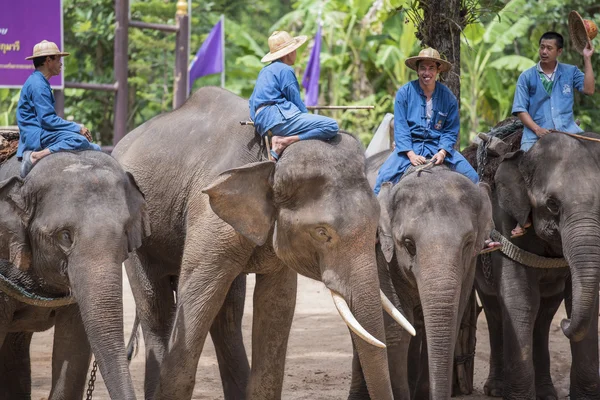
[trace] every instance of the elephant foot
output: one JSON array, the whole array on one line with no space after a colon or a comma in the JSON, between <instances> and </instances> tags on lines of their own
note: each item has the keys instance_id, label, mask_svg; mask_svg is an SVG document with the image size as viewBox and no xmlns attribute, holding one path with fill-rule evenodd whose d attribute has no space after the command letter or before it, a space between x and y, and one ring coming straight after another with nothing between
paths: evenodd
<instances>
[{"instance_id":1,"label":"elephant foot","mask_svg":"<svg viewBox=\"0 0 600 400\"><path fill-rule=\"evenodd\" d=\"M489 377L484 386L484 392L487 396L494 397L503 397L503 392L504 384L503 380Z\"/></svg>"},{"instance_id":2,"label":"elephant foot","mask_svg":"<svg viewBox=\"0 0 600 400\"><path fill-rule=\"evenodd\" d=\"M558 400L558 396L557 392L552 383L550 383L546 384L540 385L536 387L536 400Z\"/></svg>"}]
</instances>

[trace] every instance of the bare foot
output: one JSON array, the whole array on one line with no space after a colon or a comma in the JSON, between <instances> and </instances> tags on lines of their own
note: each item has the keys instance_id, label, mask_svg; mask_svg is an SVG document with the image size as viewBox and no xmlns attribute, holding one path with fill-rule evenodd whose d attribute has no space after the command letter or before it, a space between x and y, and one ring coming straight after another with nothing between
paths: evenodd
<instances>
[{"instance_id":1,"label":"bare foot","mask_svg":"<svg viewBox=\"0 0 600 400\"><path fill-rule=\"evenodd\" d=\"M526 233L526 229L530 227L531 226L531 222L528 220L523 228L518 222L515 228L511 231L511 238L514 238L522 236Z\"/></svg>"},{"instance_id":2,"label":"bare foot","mask_svg":"<svg viewBox=\"0 0 600 400\"><path fill-rule=\"evenodd\" d=\"M44 149L44 150L33 152L31 154L31 163L34 164L42 158L50 154L50 152L48 149Z\"/></svg>"},{"instance_id":3,"label":"bare foot","mask_svg":"<svg viewBox=\"0 0 600 400\"><path fill-rule=\"evenodd\" d=\"M277 136L273 136L271 140L272 150L278 155L280 155L286 147L285 142L285 138L283 137Z\"/></svg>"},{"instance_id":4,"label":"bare foot","mask_svg":"<svg viewBox=\"0 0 600 400\"><path fill-rule=\"evenodd\" d=\"M502 244L500 242L496 242L491 239L487 239L484 243L484 248L478 253L483 254L488 253L494 251L499 250L502 248Z\"/></svg>"}]
</instances>

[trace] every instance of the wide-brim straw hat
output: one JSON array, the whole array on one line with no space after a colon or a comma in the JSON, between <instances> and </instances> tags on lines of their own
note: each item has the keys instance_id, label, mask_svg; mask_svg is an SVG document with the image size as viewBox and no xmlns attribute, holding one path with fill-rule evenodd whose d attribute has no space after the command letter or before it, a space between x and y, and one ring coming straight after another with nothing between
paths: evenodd
<instances>
[{"instance_id":1,"label":"wide-brim straw hat","mask_svg":"<svg viewBox=\"0 0 600 400\"><path fill-rule=\"evenodd\" d=\"M577 11L571 11L568 18L569 32L571 40L576 51L582 54L588 42L595 38L598 32L598 28L594 22L590 20L583 19Z\"/></svg>"},{"instance_id":2,"label":"wide-brim straw hat","mask_svg":"<svg viewBox=\"0 0 600 400\"><path fill-rule=\"evenodd\" d=\"M442 59L438 51L432 48L425 48L419 52L418 56L411 57L405 60L405 65L413 70L417 71L417 62L424 60L430 60L435 62L439 64L439 72L447 72L452 68L452 64L446 60Z\"/></svg>"},{"instance_id":3,"label":"wide-brim straw hat","mask_svg":"<svg viewBox=\"0 0 600 400\"><path fill-rule=\"evenodd\" d=\"M47 56L55 56L57 55L62 57L70 55L70 53L60 51L57 45L53 42L43 40L36 44L33 49L33 55L25 58L26 60L30 60L38 57Z\"/></svg>"},{"instance_id":4,"label":"wide-brim straw hat","mask_svg":"<svg viewBox=\"0 0 600 400\"><path fill-rule=\"evenodd\" d=\"M292 37L287 31L276 31L271 34L268 41L270 52L261 59L261 62L270 62L278 59L294 51L307 41L307 36L301 35L303 36Z\"/></svg>"}]
</instances>

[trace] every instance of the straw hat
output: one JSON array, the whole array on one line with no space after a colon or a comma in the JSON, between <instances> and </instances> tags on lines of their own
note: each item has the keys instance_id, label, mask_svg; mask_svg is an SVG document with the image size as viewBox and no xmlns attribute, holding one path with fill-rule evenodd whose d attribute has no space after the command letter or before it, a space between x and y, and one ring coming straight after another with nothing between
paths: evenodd
<instances>
[{"instance_id":1,"label":"straw hat","mask_svg":"<svg viewBox=\"0 0 600 400\"><path fill-rule=\"evenodd\" d=\"M595 38L598 32L598 29L595 23L591 20L583 19L577 11L571 11L569 15L568 21L570 37L574 47L580 54L583 54L583 50L586 46L588 42Z\"/></svg>"},{"instance_id":2,"label":"straw hat","mask_svg":"<svg viewBox=\"0 0 600 400\"><path fill-rule=\"evenodd\" d=\"M452 68L452 64L445 60L441 58L439 52L432 48L425 48L419 52L418 56L411 57L405 60L405 65L413 70L417 71L417 62L423 60L430 60L435 62L439 64L439 72L447 72Z\"/></svg>"},{"instance_id":3,"label":"straw hat","mask_svg":"<svg viewBox=\"0 0 600 400\"><path fill-rule=\"evenodd\" d=\"M30 60L34 58L45 56L53 56L57 55L62 57L70 55L66 52L61 52L58 47L54 42L50 42L45 40L43 40L36 44L33 49L33 55L25 58L26 60Z\"/></svg>"},{"instance_id":4,"label":"straw hat","mask_svg":"<svg viewBox=\"0 0 600 400\"><path fill-rule=\"evenodd\" d=\"M292 37L287 31L276 31L271 34L268 41L270 52L261 59L261 62L270 62L278 59L292 52L306 42L307 36L302 36Z\"/></svg>"}]
</instances>

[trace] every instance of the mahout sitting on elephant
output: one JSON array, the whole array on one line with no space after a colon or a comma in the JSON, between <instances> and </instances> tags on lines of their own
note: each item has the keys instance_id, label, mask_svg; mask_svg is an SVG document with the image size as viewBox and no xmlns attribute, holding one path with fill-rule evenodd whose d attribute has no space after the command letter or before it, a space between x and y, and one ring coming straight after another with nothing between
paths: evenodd
<instances>
[{"instance_id":1,"label":"mahout sitting on elephant","mask_svg":"<svg viewBox=\"0 0 600 400\"><path fill-rule=\"evenodd\" d=\"M475 184L466 177L443 166L436 166L431 169L407 173L394 187L389 182L382 185L378 198L381 208L379 228L378 263L382 290L417 328L417 336L413 338L386 320L386 337L391 378L395 399L449 399L452 391L452 374L455 344L462 316L472 291L477 256L492 228L491 209L489 186L484 183ZM367 162L369 180L374 184L377 171L389 152L383 152L370 157ZM356 399L369 398L365 392L359 364L354 362L353 387L357 393Z\"/></svg>"},{"instance_id":2,"label":"mahout sitting on elephant","mask_svg":"<svg viewBox=\"0 0 600 400\"><path fill-rule=\"evenodd\" d=\"M146 398L169 399L190 399L195 385L195 372L206 336L212 324L228 325L228 302L222 307L231 284L241 273L257 273L254 301L252 368L249 378L246 356L224 386L227 398L232 398L273 399L281 398L287 342L295 305L297 272L323 282L333 293L336 306L351 329L371 398L392 399L392 393L385 347L381 296L374 252L379 206L366 178L363 150L358 141L350 135L340 134L328 142L316 140L301 141L286 149L276 164L267 160L259 137L252 129L238 125L247 116L248 102L220 88L201 88L178 110L154 118L131 132L118 144L113 153L126 170L131 171L146 196L153 233L136 252L137 256L126 263L146 344ZM176 305L172 293L173 283L178 281Z\"/></svg>"},{"instance_id":3,"label":"mahout sitting on elephant","mask_svg":"<svg viewBox=\"0 0 600 400\"><path fill-rule=\"evenodd\" d=\"M594 142L570 137L562 133L554 132L541 137L526 154L521 150L507 154L497 169L492 187L492 201L495 226L506 239L518 221L523 225L531 216L532 227L523 236L510 240L518 249L514 250L512 258L498 252L478 264L476 285L488 321L491 349L489 377L484 387L486 394L511 399L558 399L551 379L548 343L550 325L553 317L564 298L568 317L560 325L571 343L572 363L571 369L570 397L574 399L600 399L600 379L598 373L598 291L600 256L600 183L597 178L600 171L600 145ZM584 136L598 138L597 134L587 132ZM472 156L470 162L477 164Z\"/></svg>"},{"instance_id":4,"label":"mahout sitting on elephant","mask_svg":"<svg viewBox=\"0 0 600 400\"><path fill-rule=\"evenodd\" d=\"M145 202L131 175L126 173L112 157L99 151L84 151L79 153L61 152L47 156L37 162L25 179L18 178L20 164L15 156L0 167L0 260L0 329L0 400L30 399L31 391L30 343L33 333L54 327L54 342L52 362L52 387L49 399L82 399L91 354L93 353L112 399L136 399L128 367L123 336L122 263L149 232Z\"/></svg>"}]
</instances>

